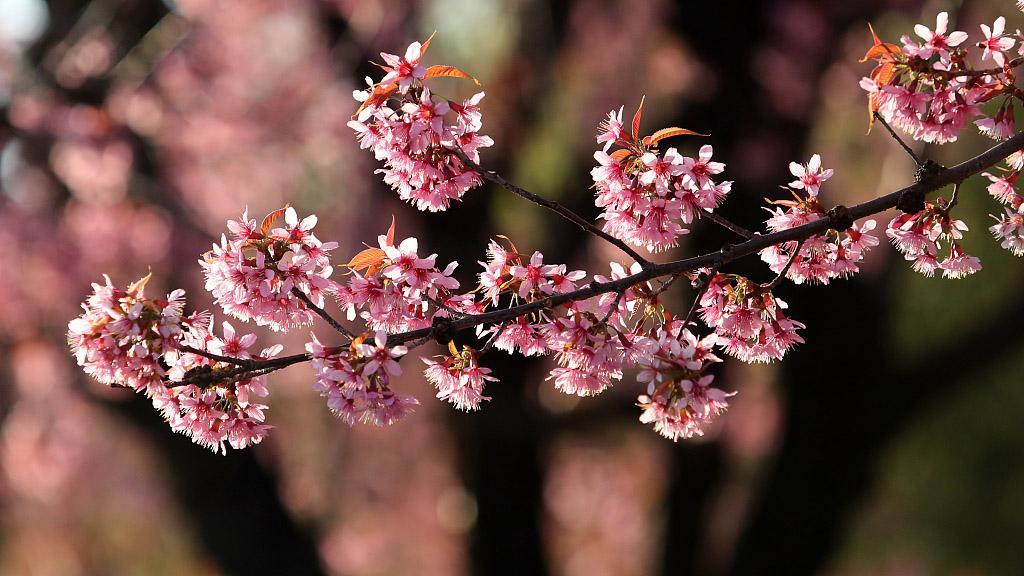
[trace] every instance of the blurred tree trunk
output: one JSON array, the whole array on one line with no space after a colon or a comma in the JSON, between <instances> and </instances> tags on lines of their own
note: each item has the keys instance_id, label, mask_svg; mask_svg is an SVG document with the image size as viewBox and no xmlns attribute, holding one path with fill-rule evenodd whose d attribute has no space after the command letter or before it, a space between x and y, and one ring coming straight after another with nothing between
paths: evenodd
<instances>
[{"instance_id":1,"label":"blurred tree trunk","mask_svg":"<svg viewBox=\"0 0 1024 576\"><path fill-rule=\"evenodd\" d=\"M827 289L785 288L800 305L796 317L807 323L806 343L782 363L783 381L789 384L784 411L787 416L784 444L764 495L754 505L753 518L745 530L735 554L734 574L808 574L815 571L833 546L851 504L861 496L869 474L864 467L851 471L879 446L871 439L845 424L846 418L864 417L864 401L856 401L863 390L863 372L850 368L851 362L885 357L879 348L886 321L882 288L858 282L841 282ZM766 49L776 51L817 94L822 76L836 52L828 43L842 36L849 26L869 21L880 7L880 2L851 3L847 5L765 1L757 3L728 1L711 4L691 4L677 10L673 25L711 68L717 71L715 97L686 109L673 123L713 134L716 157L726 162L728 177L737 181L722 213L752 229L760 229L764 220L761 197L788 179L787 162L803 159L817 101L809 103L802 115L774 108L765 90L764 75L775 73L764 67ZM715 562L700 556L706 503L722 473L717 446L685 445L674 448L662 574L704 574ZM783 26L794 14L806 19L804 26L823 26L818 46L794 45ZM771 168L760 173L744 173L753 141L770 148ZM693 239L696 252L714 249L730 239L721 232L702 225ZM766 280L767 270L753 258L729 267L731 271ZM835 346L840 334L857 334L864 343L854 360L847 350ZM835 302L857 302L869 315L836 306ZM730 18L728 26L710 26L725 14L747 14L744 18Z\"/></svg>"}]
</instances>

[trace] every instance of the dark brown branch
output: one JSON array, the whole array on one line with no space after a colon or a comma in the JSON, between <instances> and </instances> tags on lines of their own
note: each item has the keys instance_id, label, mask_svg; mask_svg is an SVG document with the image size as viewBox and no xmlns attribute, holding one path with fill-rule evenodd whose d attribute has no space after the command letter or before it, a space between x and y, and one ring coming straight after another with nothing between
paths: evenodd
<instances>
[{"instance_id":1,"label":"dark brown branch","mask_svg":"<svg viewBox=\"0 0 1024 576\"><path fill-rule=\"evenodd\" d=\"M310 360L312 356L308 354L299 354L265 360L252 360L249 365L223 370L205 370L198 370L192 373L188 373L181 381L169 382L169 386L173 387L194 384L201 386L209 386L221 382L231 382L244 380L278 370L292 365Z\"/></svg>"},{"instance_id":2,"label":"dark brown branch","mask_svg":"<svg viewBox=\"0 0 1024 576\"><path fill-rule=\"evenodd\" d=\"M498 185L518 196L553 211L582 229L603 239L617 247L639 263L646 269L653 264L650 262L621 240L612 236L595 226L573 211L557 202L541 197L510 182L495 172L486 170L470 159L459 149L450 150L464 162L466 166L480 174L483 179Z\"/></svg>"}]
</instances>

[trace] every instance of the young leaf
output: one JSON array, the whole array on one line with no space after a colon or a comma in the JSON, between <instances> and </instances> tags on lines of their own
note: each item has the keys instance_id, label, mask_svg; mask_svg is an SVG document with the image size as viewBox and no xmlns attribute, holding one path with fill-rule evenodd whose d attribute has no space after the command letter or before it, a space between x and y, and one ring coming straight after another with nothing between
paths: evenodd
<instances>
[{"instance_id":1,"label":"young leaf","mask_svg":"<svg viewBox=\"0 0 1024 576\"><path fill-rule=\"evenodd\" d=\"M422 58L429 46L432 40L436 34L436 30L421 44L420 53L420 58Z\"/></svg>"},{"instance_id":2,"label":"young leaf","mask_svg":"<svg viewBox=\"0 0 1024 576\"><path fill-rule=\"evenodd\" d=\"M621 162L630 156L633 153L629 150L625 149L619 149L608 155L617 162Z\"/></svg>"},{"instance_id":3,"label":"young leaf","mask_svg":"<svg viewBox=\"0 0 1024 576\"><path fill-rule=\"evenodd\" d=\"M639 139L639 129L641 121L643 110L645 95L641 98L641 102L637 110L634 115L632 122L632 136L635 141Z\"/></svg>"},{"instance_id":4,"label":"young leaf","mask_svg":"<svg viewBox=\"0 0 1024 576\"><path fill-rule=\"evenodd\" d=\"M261 230L263 235L267 235L274 224L278 219L284 215L289 205L285 204L282 208L276 210L266 215L261 224Z\"/></svg>"},{"instance_id":5,"label":"young leaf","mask_svg":"<svg viewBox=\"0 0 1024 576\"><path fill-rule=\"evenodd\" d=\"M352 118L356 118L365 108L372 105L377 106L385 102L398 87L398 83L391 83L384 86L379 85L375 86L371 94L359 107Z\"/></svg>"},{"instance_id":6,"label":"young leaf","mask_svg":"<svg viewBox=\"0 0 1024 576\"><path fill-rule=\"evenodd\" d=\"M380 265L386 258L386 253L379 248L370 247L357 253L348 263L342 264L345 266L354 269L352 270L370 269Z\"/></svg>"},{"instance_id":7,"label":"young leaf","mask_svg":"<svg viewBox=\"0 0 1024 576\"><path fill-rule=\"evenodd\" d=\"M873 39L874 44L860 61L862 63L871 59L880 58L891 61L896 61L896 55L901 53L900 47L894 44L882 42L869 22L868 26Z\"/></svg>"},{"instance_id":8,"label":"young leaf","mask_svg":"<svg viewBox=\"0 0 1024 576\"><path fill-rule=\"evenodd\" d=\"M455 77L469 79L473 81L478 86L483 86L476 78L456 67L443 65L429 66L423 80L436 77Z\"/></svg>"},{"instance_id":9,"label":"young leaf","mask_svg":"<svg viewBox=\"0 0 1024 576\"><path fill-rule=\"evenodd\" d=\"M152 277L153 274L151 270L147 275L140 279L130 284L127 290L128 293L132 294L136 294L144 289L146 285Z\"/></svg>"},{"instance_id":10,"label":"young leaf","mask_svg":"<svg viewBox=\"0 0 1024 576\"><path fill-rule=\"evenodd\" d=\"M643 145L652 146L664 139L677 136L682 136L686 135L706 137L709 135L707 134L703 134L687 129L676 127L671 127L658 130L653 134L644 138Z\"/></svg>"},{"instance_id":11,"label":"young leaf","mask_svg":"<svg viewBox=\"0 0 1024 576\"><path fill-rule=\"evenodd\" d=\"M387 233L387 246L394 246L395 226L395 218L392 214L392 221Z\"/></svg>"}]
</instances>

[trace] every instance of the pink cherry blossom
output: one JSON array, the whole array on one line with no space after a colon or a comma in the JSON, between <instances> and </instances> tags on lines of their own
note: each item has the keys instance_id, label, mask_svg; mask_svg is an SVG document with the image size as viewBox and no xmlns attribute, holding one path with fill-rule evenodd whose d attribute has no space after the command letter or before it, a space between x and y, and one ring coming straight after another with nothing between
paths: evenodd
<instances>
[{"instance_id":1,"label":"pink cherry blossom","mask_svg":"<svg viewBox=\"0 0 1024 576\"><path fill-rule=\"evenodd\" d=\"M781 359L792 347L804 341L796 332L805 326L788 318L783 311L787 308L786 303L772 294L768 286L755 284L744 277L719 274L710 280L706 289L700 300L700 315L719 337L718 344L729 354L746 362L768 362Z\"/></svg>"},{"instance_id":2,"label":"pink cherry blossom","mask_svg":"<svg viewBox=\"0 0 1024 576\"><path fill-rule=\"evenodd\" d=\"M960 31L955 31L947 34L948 16L947 12L940 12L937 17L934 31L921 24L915 25L914 31L923 41L915 56L928 60L933 54L937 53L948 57L948 50L959 45L968 38L968 33Z\"/></svg>"},{"instance_id":3,"label":"pink cherry blossom","mask_svg":"<svg viewBox=\"0 0 1024 576\"><path fill-rule=\"evenodd\" d=\"M487 382L497 382L497 378L490 376L491 370L476 363L479 354L465 346L458 354L451 356L442 356L440 362L425 358L421 359L428 366L424 373L427 380L438 389L437 398L451 402L458 409L466 411L479 410L481 401L491 399L483 395L483 389Z\"/></svg>"},{"instance_id":4,"label":"pink cherry blossom","mask_svg":"<svg viewBox=\"0 0 1024 576\"><path fill-rule=\"evenodd\" d=\"M381 79L381 84L388 84L397 83L400 91L404 93L408 91L414 81L422 79L426 73L426 68L420 65L419 61L423 54L423 46L418 42L414 42L407 47L404 57L382 52L381 56L387 65L381 67L388 73Z\"/></svg>"},{"instance_id":5,"label":"pink cherry blossom","mask_svg":"<svg viewBox=\"0 0 1024 576\"><path fill-rule=\"evenodd\" d=\"M914 262L913 269L930 278L938 270L942 270L944 278L960 279L981 269L981 264L977 258L966 254L958 241L969 228L963 221L952 218L941 199L936 203L926 202L924 209L917 213L899 215L889 223L887 234L898 250L903 253L906 260ZM950 254L940 262L938 253L945 241L950 244Z\"/></svg>"},{"instance_id":6,"label":"pink cherry blossom","mask_svg":"<svg viewBox=\"0 0 1024 576\"><path fill-rule=\"evenodd\" d=\"M829 179L833 174L833 169L821 169L821 159L818 154L814 154L806 165L802 165L794 162L789 164L790 172L798 179L789 183L789 186L795 189L804 189L810 196L816 196L821 184Z\"/></svg>"},{"instance_id":7,"label":"pink cherry blossom","mask_svg":"<svg viewBox=\"0 0 1024 576\"><path fill-rule=\"evenodd\" d=\"M93 293L82 306L84 313L68 324L67 341L78 364L87 373L102 383L112 386L125 386L142 393L151 394L162 386L160 379L166 375L162 363L163 356L174 351L179 347L183 322L198 320L183 318L184 290L175 290L164 300L147 298L144 293L148 276L123 290L115 287L108 276L104 276L105 284L92 284Z\"/></svg>"},{"instance_id":8,"label":"pink cherry blossom","mask_svg":"<svg viewBox=\"0 0 1024 576\"><path fill-rule=\"evenodd\" d=\"M609 112L606 120L601 123L597 139L598 144L604 142L603 151L606 152L618 139L624 139L628 137L623 129L622 117L623 107L620 107L618 111L614 111Z\"/></svg>"},{"instance_id":9,"label":"pink cherry blossom","mask_svg":"<svg viewBox=\"0 0 1024 576\"><path fill-rule=\"evenodd\" d=\"M1013 48L1015 41L1012 37L1004 36L1005 18L1000 15L995 21L991 29L985 24L979 25L986 39L978 44L984 48L982 60L992 59L999 67L1004 66L1006 61L1004 52Z\"/></svg>"}]
</instances>

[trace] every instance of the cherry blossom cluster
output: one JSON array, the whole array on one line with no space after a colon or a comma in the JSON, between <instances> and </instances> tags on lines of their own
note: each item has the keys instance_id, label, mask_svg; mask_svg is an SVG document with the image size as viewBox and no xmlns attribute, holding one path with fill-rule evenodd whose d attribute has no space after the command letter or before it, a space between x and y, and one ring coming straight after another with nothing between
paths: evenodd
<instances>
[{"instance_id":1,"label":"cherry blossom cluster","mask_svg":"<svg viewBox=\"0 0 1024 576\"><path fill-rule=\"evenodd\" d=\"M656 432L674 441L702 434L713 418L727 409L727 397L734 395L711 386L715 376L704 373L708 367L722 360L713 353L718 337L712 334L701 339L682 327L680 322L664 324L649 341L650 346L643 355L637 356L640 369L638 381L647 385L646 393L639 396L637 402L643 411L639 421L652 424ZM671 333L678 323L678 337Z\"/></svg>"},{"instance_id":2,"label":"cherry blossom cluster","mask_svg":"<svg viewBox=\"0 0 1024 576\"><path fill-rule=\"evenodd\" d=\"M1024 197L1015 190L1015 184L1021 172L1013 171L1004 176L994 175L990 173L982 173L992 182L988 187L989 193L1003 205L1004 214L992 216L997 222L988 229L999 242L1003 248L1009 250L1016 256L1024 256Z\"/></svg>"},{"instance_id":3,"label":"cherry blossom cluster","mask_svg":"<svg viewBox=\"0 0 1024 576\"><path fill-rule=\"evenodd\" d=\"M863 258L865 252L878 244L878 238L868 233L876 227L875 220L867 220L861 226L854 225L844 231L830 229L824 234L812 235L801 242L793 241L771 246L760 252L761 259L777 274L787 269L786 277L798 284L807 283L827 285L831 279L848 277L859 271L858 264ZM793 228L825 217L828 213L819 200L819 187L834 174L832 169L822 169L820 156L815 153L807 164L790 163L790 170L797 179L789 183L793 199L772 202L780 207L766 210L771 214L765 223L771 233Z\"/></svg>"},{"instance_id":4,"label":"cherry blossom cluster","mask_svg":"<svg viewBox=\"0 0 1024 576\"><path fill-rule=\"evenodd\" d=\"M700 314L704 321L718 336L717 343L728 354L746 362L768 362L781 359L794 345L805 342L796 331L805 327L802 323L789 319L783 311L789 307L784 301L774 296L770 284L757 284L744 277L736 275L716 274L710 280L700 300Z\"/></svg>"},{"instance_id":5,"label":"cherry blossom cluster","mask_svg":"<svg viewBox=\"0 0 1024 576\"><path fill-rule=\"evenodd\" d=\"M391 425L410 413L419 402L413 396L395 393L390 386L391 379L402 374L402 370L397 360L408 352L405 346L388 347L386 334L379 330L368 344L366 335L353 340L349 346L337 348L324 347L314 334L305 348L311 357L311 365L316 375L314 388L327 399L328 407L345 422L351 426L359 422L383 426Z\"/></svg>"},{"instance_id":6,"label":"cherry blossom cluster","mask_svg":"<svg viewBox=\"0 0 1024 576\"><path fill-rule=\"evenodd\" d=\"M940 197L936 202L926 202L924 209L916 213L901 214L890 222L886 231L892 242L908 261L912 261L914 270L928 277L932 277L940 269L944 278L958 279L972 274L982 269L979 258L967 254L959 243L968 227L963 221L952 218L950 214L953 202L947 203ZM940 262L938 253L944 243L949 243L949 252Z\"/></svg>"},{"instance_id":7,"label":"cherry blossom cluster","mask_svg":"<svg viewBox=\"0 0 1024 576\"><path fill-rule=\"evenodd\" d=\"M176 386L186 374L194 370L214 372L238 367L234 364L221 363L188 351L194 349L241 359L267 359L281 351L279 345L263 351L259 356L251 357L247 349L255 343L255 335L236 336L233 326L225 322L223 338L215 337L209 329L213 319L202 313L183 317L184 291L175 289L166 299L149 299L143 295L149 276L123 290L115 288L108 277L105 285L93 284L93 293L84 306L85 313L68 324L68 340L79 364L86 372L105 384L129 387L148 397L173 430L187 435L195 442L224 454L226 441L236 449L259 443L266 436L269 426L263 424L266 406L251 401L267 395L266 376L257 374L245 375L211 387Z\"/></svg>"},{"instance_id":8,"label":"cherry blossom cluster","mask_svg":"<svg viewBox=\"0 0 1024 576\"><path fill-rule=\"evenodd\" d=\"M213 335L213 322L211 318L207 327L193 321L182 333L181 343L187 347L167 354L164 359L170 367L168 381L152 398L154 407L162 414L173 431L184 434L200 445L222 454L226 452L225 441L236 450L260 443L267 435L271 427L264 423L267 406L259 401L268 396L266 375L253 370L222 380L215 380L213 385L203 387L195 384L177 385L188 374L198 370L214 373L239 369L237 364L214 360L208 356L188 351L190 349L242 360L267 360L279 354L283 348L280 344L269 347L254 356L248 352L258 338L253 334L238 335L231 323L223 322L222 337Z\"/></svg>"},{"instance_id":9,"label":"cherry blossom cluster","mask_svg":"<svg viewBox=\"0 0 1024 576\"><path fill-rule=\"evenodd\" d=\"M79 365L88 374L103 384L126 386L143 393L151 393L151 388L161 386L161 379L166 373L160 361L164 355L178 348L183 318L184 290L175 290L164 299L149 299L144 294L150 275L134 283L126 289L116 288L105 274L105 284L92 284L93 292L82 306L85 312L68 324L68 343Z\"/></svg>"},{"instance_id":10,"label":"cherry blossom cluster","mask_svg":"<svg viewBox=\"0 0 1024 576\"><path fill-rule=\"evenodd\" d=\"M568 271L565 264L544 264L544 255L536 250L526 261L510 241L508 250L495 240L491 240L487 249L487 262L478 262L485 270L479 274L479 288L485 301L489 301L490 305L497 305L502 294L509 294L513 302L520 300L530 302L541 299L556 293L569 292L577 288L575 282L587 276L583 270ZM529 345L520 348L526 353Z\"/></svg>"},{"instance_id":11,"label":"cherry blossom cluster","mask_svg":"<svg viewBox=\"0 0 1024 576\"><path fill-rule=\"evenodd\" d=\"M462 311L473 301L471 296L455 295L453 291L459 287L459 282L451 276L459 263L451 261L443 271L435 267L436 253L421 259L418 253L418 240L410 236L395 246L392 227L390 234L378 236L379 248L372 248L364 251L349 263L352 274L347 284L335 284L333 292L339 305L346 310L348 319L362 318L371 330L392 333L413 330L430 326L434 312L446 316L451 309ZM442 307L431 312L430 303Z\"/></svg>"},{"instance_id":12,"label":"cherry blossom cluster","mask_svg":"<svg viewBox=\"0 0 1024 576\"><path fill-rule=\"evenodd\" d=\"M465 345L459 350L452 341L449 346L450 355L438 356L439 360L425 358L421 360L428 366L424 373L427 380L437 388L437 398L448 401L457 408L464 411L479 410L481 401L491 399L483 394L484 388L487 382L495 382L498 378L492 377L490 369L479 365L478 360L481 353Z\"/></svg>"},{"instance_id":13,"label":"cherry blossom cluster","mask_svg":"<svg viewBox=\"0 0 1024 576\"><path fill-rule=\"evenodd\" d=\"M940 144L955 141L966 124L972 120L981 133L998 140L1006 139L1014 133L1014 108L1012 97L1020 98L1021 92L1014 84L1014 68L1024 61L1024 39L1019 32L1006 34L1004 17L997 18L992 26L981 25L982 39L974 44L968 43L969 35L962 31L949 31L949 17L945 11L937 16L934 30L920 23L914 27L916 39L904 34L899 45L884 42L874 35L874 44L861 61L876 60L878 64L869 76L861 79L861 87L869 93L869 111L878 113L888 122L921 141ZM981 105L999 99L994 109L985 111ZM977 63L989 64L989 68L973 68L972 55Z\"/></svg>"},{"instance_id":14,"label":"cherry blossom cluster","mask_svg":"<svg viewBox=\"0 0 1024 576\"><path fill-rule=\"evenodd\" d=\"M333 270L327 253L338 246L335 242L322 243L311 233L318 219L314 214L300 220L294 208L288 207L269 214L260 226L244 212L239 220L228 221L231 238L223 234L220 242L199 261L206 278L206 288L227 314L243 321L253 320L259 325L266 325L276 331L287 331L290 327L310 325L316 316L295 292L300 292L319 307L323 306L324 296L334 284L330 280ZM274 224L283 214L286 227L273 228Z\"/></svg>"},{"instance_id":15,"label":"cherry blossom cluster","mask_svg":"<svg viewBox=\"0 0 1024 576\"><path fill-rule=\"evenodd\" d=\"M701 146L697 159L681 155L675 147L660 151L657 147L661 140L672 136L696 134L681 128L665 128L641 139L639 132L642 104L634 116L630 132L622 124L622 109L611 111L600 127L596 141L604 147L593 154L599 165L590 172L596 188L595 205L604 211L599 217L604 221L604 231L632 246L643 247L653 252L660 252L676 246L679 237L689 232L686 228L701 211L714 211L729 193L732 183L728 181L716 183L713 177L724 170L724 163L711 161L713 150L710 145ZM613 145L617 149L609 153Z\"/></svg>"},{"instance_id":16,"label":"cherry blossom cluster","mask_svg":"<svg viewBox=\"0 0 1024 576\"><path fill-rule=\"evenodd\" d=\"M478 134L482 127L480 102L485 93L480 92L465 100L457 102L438 97L424 84L428 78L443 76L472 78L467 74L451 66L423 67L420 62L430 42L429 38L425 43L413 42L402 56L382 53L385 64L379 66L387 73L378 83L367 77L369 89L353 93L361 107L349 125L355 131L361 148L373 150L376 160L384 161L385 167L380 170L386 183L399 193L400 198L414 204L419 210L442 211L482 182L478 173L468 168L456 152L460 152L474 162L479 162L479 149L493 145L492 138Z\"/></svg>"}]
</instances>

